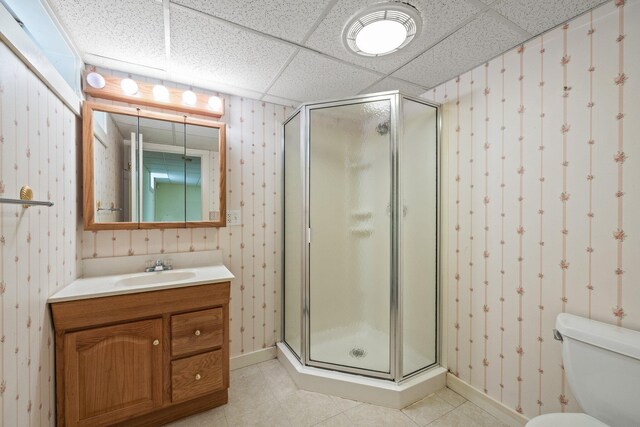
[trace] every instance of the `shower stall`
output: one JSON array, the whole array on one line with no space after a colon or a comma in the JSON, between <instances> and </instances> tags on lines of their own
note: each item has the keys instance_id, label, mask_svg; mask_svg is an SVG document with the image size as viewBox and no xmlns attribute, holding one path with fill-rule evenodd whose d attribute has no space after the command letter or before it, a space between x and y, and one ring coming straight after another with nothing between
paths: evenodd
<instances>
[{"instance_id":1,"label":"shower stall","mask_svg":"<svg viewBox=\"0 0 640 427\"><path fill-rule=\"evenodd\" d=\"M337 371L381 380L398 385L439 365L438 259L439 183L438 179L440 114L438 106L425 100L406 96L396 91L362 96L338 101L303 104L283 124L284 177L283 182L283 245L284 253L282 341L278 347L298 369L307 368L306 372Z\"/></svg>"}]
</instances>

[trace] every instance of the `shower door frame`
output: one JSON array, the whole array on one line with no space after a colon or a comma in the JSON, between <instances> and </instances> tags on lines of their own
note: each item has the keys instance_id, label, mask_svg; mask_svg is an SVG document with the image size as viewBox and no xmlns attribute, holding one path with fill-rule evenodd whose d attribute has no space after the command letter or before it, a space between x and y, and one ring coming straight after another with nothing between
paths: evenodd
<instances>
[{"instance_id":1,"label":"shower door frame","mask_svg":"<svg viewBox=\"0 0 640 427\"><path fill-rule=\"evenodd\" d=\"M285 125L300 115L300 155L302 178L302 224L303 230L299 249L304 253L301 271L301 332L300 355L295 352L285 340L285 291L284 274L282 275L281 322L280 341L285 344L303 365L394 381L399 383L439 365L442 353L442 337L440 331L442 311L440 276L440 248L441 234L438 226L441 222L441 181L439 175L441 167L441 135L442 121L440 104L403 94L400 90L370 94L332 101L323 101L303 104L290 114L282 126L281 154L282 158L281 172L283 177L281 185L282 193L282 272L285 265L285 213L284 175ZM390 223L390 314L389 337L389 372L384 372L324 362L310 360L310 335L309 331L310 319L309 303L310 285L310 244L311 240L310 215L310 134L309 118L312 110L381 101L386 100L390 102L390 140L389 144L391 177L390 182L390 202L391 206ZM398 126L401 122L403 98L432 107L436 109L436 273L435 281L436 291L436 319L435 360L432 364L403 376L402 305L402 282L399 262L401 247L402 216L396 218L398 214L400 179L399 170L400 166L399 143L402 139L403 126Z\"/></svg>"}]
</instances>

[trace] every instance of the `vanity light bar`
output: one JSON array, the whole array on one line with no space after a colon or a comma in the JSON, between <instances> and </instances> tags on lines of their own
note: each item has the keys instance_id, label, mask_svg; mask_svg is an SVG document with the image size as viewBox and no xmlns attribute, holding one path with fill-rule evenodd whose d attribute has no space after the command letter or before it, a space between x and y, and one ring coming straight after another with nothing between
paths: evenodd
<instances>
[{"instance_id":1,"label":"vanity light bar","mask_svg":"<svg viewBox=\"0 0 640 427\"><path fill-rule=\"evenodd\" d=\"M141 105L218 118L224 115L224 98L217 96L213 96L188 90L184 90L138 81L132 79L113 76L104 76L94 71L87 72L84 79L84 93L94 98L98 98L124 102L131 104Z\"/></svg>"}]
</instances>

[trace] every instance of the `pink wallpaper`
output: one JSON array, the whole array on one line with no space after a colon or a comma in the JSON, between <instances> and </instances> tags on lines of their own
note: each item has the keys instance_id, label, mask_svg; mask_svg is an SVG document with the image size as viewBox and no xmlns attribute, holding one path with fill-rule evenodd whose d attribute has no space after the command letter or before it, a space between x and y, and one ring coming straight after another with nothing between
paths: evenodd
<instances>
[{"instance_id":1,"label":"pink wallpaper","mask_svg":"<svg viewBox=\"0 0 640 427\"><path fill-rule=\"evenodd\" d=\"M54 207L32 207L24 210L20 205L0 204L0 426L52 425L55 419L54 396L54 342L51 323L46 301L49 295L75 279L80 274L79 201L79 152L76 117L4 44L0 42L0 197L17 198L21 186L29 184L33 189L35 199L54 201Z\"/></svg>"},{"instance_id":2,"label":"pink wallpaper","mask_svg":"<svg viewBox=\"0 0 640 427\"><path fill-rule=\"evenodd\" d=\"M226 114L219 120L227 124L227 210L241 210L241 226L229 226L219 230L215 228L83 232L83 258L149 254L166 254L201 250L223 249L226 265L236 277L231 286L230 323L231 357L273 346L278 336L280 313L280 232L280 162L281 124L292 109L264 102L224 94ZM161 81L141 76L132 76L136 80L157 83ZM188 90L188 86L166 82L161 83ZM107 74L129 76L112 70L101 70ZM195 88L197 92L210 93L205 90Z\"/></svg>"},{"instance_id":3,"label":"pink wallpaper","mask_svg":"<svg viewBox=\"0 0 640 427\"><path fill-rule=\"evenodd\" d=\"M640 170L635 163L640 159L640 121L634 119L640 115L640 57L636 54L640 39L640 8L639 1L612 1L510 51L432 91L433 99L444 103L444 141L448 150L445 173L448 201L445 211L449 226L443 232L447 251L444 284L448 289L448 369L459 378L530 418L542 413L579 410L563 374L560 343L553 340L551 332L558 312L568 312L640 330L640 223L636 217L640 206Z\"/></svg>"}]
</instances>

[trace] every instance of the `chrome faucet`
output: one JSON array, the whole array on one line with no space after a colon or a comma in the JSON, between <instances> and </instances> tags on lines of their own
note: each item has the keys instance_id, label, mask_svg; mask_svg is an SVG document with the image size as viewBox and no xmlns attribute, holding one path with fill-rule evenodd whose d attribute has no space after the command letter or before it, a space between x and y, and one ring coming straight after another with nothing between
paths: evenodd
<instances>
[{"instance_id":1,"label":"chrome faucet","mask_svg":"<svg viewBox=\"0 0 640 427\"><path fill-rule=\"evenodd\" d=\"M167 262L160 259L159 259L155 261L155 266L150 266L145 269L146 272L158 272L168 270L172 270L173 268L171 264Z\"/></svg>"}]
</instances>

